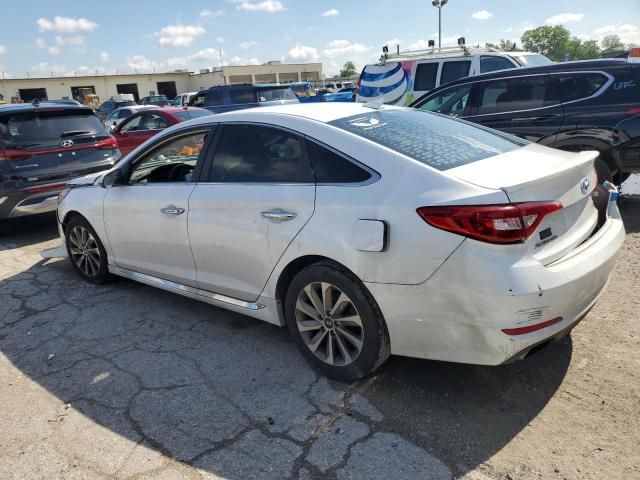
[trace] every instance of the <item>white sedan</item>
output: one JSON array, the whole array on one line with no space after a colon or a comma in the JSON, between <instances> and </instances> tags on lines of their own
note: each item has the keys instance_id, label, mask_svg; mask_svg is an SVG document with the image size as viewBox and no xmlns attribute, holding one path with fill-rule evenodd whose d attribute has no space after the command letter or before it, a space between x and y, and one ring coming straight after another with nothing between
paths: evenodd
<instances>
[{"instance_id":1,"label":"white sedan","mask_svg":"<svg viewBox=\"0 0 640 480\"><path fill-rule=\"evenodd\" d=\"M603 291L626 233L615 201L618 194L612 186L598 186L593 164L596 152L571 153L554 150L457 120L415 110L385 106L377 108L351 103L256 108L217 115L175 125L143 144L107 173L79 180L60 195L59 228L73 267L85 280L100 284L112 273L288 328L305 357L326 376L349 381L370 374L392 354L465 363L496 365L526 356L533 348L567 333L587 314Z\"/></svg>"}]
</instances>

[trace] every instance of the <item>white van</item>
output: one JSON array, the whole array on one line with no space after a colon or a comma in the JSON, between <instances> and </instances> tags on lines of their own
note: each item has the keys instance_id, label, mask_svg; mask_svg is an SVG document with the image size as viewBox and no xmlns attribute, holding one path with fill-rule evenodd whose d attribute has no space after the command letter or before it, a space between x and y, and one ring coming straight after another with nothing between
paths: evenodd
<instances>
[{"instance_id":1,"label":"white van","mask_svg":"<svg viewBox=\"0 0 640 480\"><path fill-rule=\"evenodd\" d=\"M385 48L379 63L365 66L361 74L356 92L356 101L363 103L382 100L383 103L407 106L420 97L437 86L453 81L459 78L506 69L539 66L553 63L548 58L541 54L526 52L505 52L489 48L462 46L388 53Z\"/></svg>"}]
</instances>

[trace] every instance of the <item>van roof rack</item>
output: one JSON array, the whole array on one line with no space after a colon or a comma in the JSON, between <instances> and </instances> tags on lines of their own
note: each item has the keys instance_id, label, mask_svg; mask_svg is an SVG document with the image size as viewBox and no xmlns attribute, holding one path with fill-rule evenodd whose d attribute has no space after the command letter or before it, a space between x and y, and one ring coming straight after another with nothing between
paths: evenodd
<instances>
[{"instance_id":1,"label":"van roof rack","mask_svg":"<svg viewBox=\"0 0 640 480\"><path fill-rule=\"evenodd\" d=\"M438 58L451 56L452 54L461 53L464 55L469 55L475 51L498 51L498 50L490 47L470 46L464 44L459 46L437 48L439 47L431 47L426 49L399 51L396 53L390 53L383 47L383 53L380 58L380 62L383 66L388 60L409 60L417 58L426 57Z\"/></svg>"}]
</instances>

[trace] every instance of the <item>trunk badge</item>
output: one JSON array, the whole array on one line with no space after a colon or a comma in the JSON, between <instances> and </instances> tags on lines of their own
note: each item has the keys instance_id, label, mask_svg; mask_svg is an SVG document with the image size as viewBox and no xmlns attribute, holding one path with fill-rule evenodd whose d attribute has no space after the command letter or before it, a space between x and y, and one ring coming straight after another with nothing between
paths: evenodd
<instances>
[{"instance_id":1,"label":"trunk badge","mask_svg":"<svg viewBox=\"0 0 640 480\"><path fill-rule=\"evenodd\" d=\"M580 188L583 195L585 195L588 193L590 186L590 181L588 178L584 178L581 182L580 184Z\"/></svg>"},{"instance_id":2,"label":"trunk badge","mask_svg":"<svg viewBox=\"0 0 640 480\"><path fill-rule=\"evenodd\" d=\"M67 140L64 140L60 142L60 145L65 148L73 146L74 144L73 140L69 140L71 139Z\"/></svg>"}]
</instances>

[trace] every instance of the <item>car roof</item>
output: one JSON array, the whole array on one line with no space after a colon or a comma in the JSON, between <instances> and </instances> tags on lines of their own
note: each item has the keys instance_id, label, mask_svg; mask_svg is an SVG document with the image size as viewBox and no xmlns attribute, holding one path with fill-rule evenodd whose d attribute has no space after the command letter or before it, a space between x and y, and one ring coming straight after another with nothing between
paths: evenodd
<instances>
[{"instance_id":1,"label":"car roof","mask_svg":"<svg viewBox=\"0 0 640 480\"><path fill-rule=\"evenodd\" d=\"M269 83L251 84L253 83L246 83L242 84L226 85L212 86L207 90L219 89L246 89L253 88L257 89L266 88L289 88L289 84ZM197 93L206 93L206 89Z\"/></svg>"},{"instance_id":2,"label":"car roof","mask_svg":"<svg viewBox=\"0 0 640 480\"><path fill-rule=\"evenodd\" d=\"M42 101L43 102L36 103L4 104L0 106L0 112L4 113L9 112L35 111L50 110L91 110L91 108L81 104L60 103L56 102Z\"/></svg>"}]
</instances>

